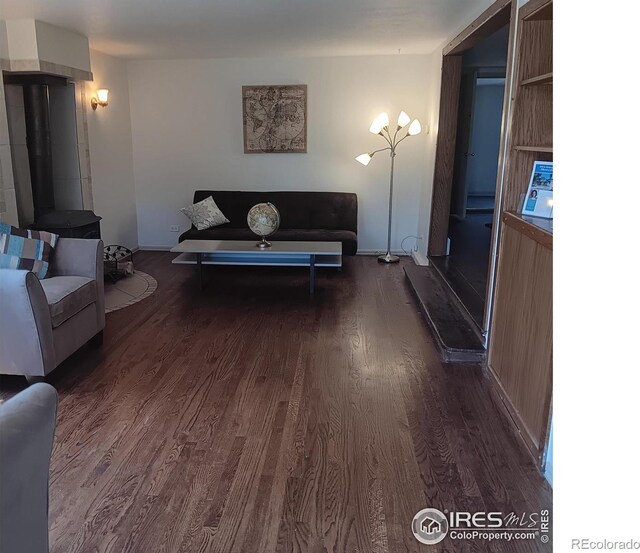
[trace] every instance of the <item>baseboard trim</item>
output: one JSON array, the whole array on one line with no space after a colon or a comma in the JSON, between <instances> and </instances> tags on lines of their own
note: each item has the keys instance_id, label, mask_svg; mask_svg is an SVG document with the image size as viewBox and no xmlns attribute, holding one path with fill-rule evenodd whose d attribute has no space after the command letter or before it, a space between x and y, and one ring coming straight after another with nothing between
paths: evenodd
<instances>
[{"instance_id":1,"label":"baseboard trim","mask_svg":"<svg viewBox=\"0 0 640 553\"><path fill-rule=\"evenodd\" d=\"M412 250L411 255L412 258L416 264L416 265L423 266L427 266L429 265L429 261L427 257L422 253L418 251Z\"/></svg>"},{"instance_id":2,"label":"baseboard trim","mask_svg":"<svg viewBox=\"0 0 640 553\"><path fill-rule=\"evenodd\" d=\"M141 251L163 251L167 252L171 250L174 246L152 245L140 245L138 249Z\"/></svg>"},{"instance_id":3,"label":"baseboard trim","mask_svg":"<svg viewBox=\"0 0 640 553\"><path fill-rule=\"evenodd\" d=\"M384 255L387 251L377 249L375 250L363 249L359 249L355 255L370 256L377 256ZM406 257L407 253L402 250L391 250L390 254Z\"/></svg>"}]
</instances>

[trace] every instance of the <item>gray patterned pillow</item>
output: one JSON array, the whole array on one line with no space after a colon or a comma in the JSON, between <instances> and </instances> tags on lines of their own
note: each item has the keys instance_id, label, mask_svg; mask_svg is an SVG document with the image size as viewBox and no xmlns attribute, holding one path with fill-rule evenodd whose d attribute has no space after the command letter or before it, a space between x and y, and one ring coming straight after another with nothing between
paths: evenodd
<instances>
[{"instance_id":1,"label":"gray patterned pillow","mask_svg":"<svg viewBox=\"0 0 640 553\"><path fill-rule=\"evenodd\" d=\"M181 209L180 211L189 218L197 230L203 230L230 222L219 209L210 195L209 197L195 204Z\"/></svg>"}]
</instances>

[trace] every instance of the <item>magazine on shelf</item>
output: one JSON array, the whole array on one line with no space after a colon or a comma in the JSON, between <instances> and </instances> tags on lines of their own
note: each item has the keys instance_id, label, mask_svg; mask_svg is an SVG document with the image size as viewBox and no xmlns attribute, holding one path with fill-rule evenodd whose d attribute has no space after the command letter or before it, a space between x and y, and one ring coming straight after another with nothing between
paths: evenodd
<instances>
[{"instance_id":1,"label":"magazine on shelf","mask_svg":"<svg viewBox=\"0 0 640 553\"><path fill-rule=\"evenodd\" d=\"M523 205L522 214L551 219L553 218L553 162L545 161L535 161L533 167L528 188Z\"/></svg>"}]
</instances>

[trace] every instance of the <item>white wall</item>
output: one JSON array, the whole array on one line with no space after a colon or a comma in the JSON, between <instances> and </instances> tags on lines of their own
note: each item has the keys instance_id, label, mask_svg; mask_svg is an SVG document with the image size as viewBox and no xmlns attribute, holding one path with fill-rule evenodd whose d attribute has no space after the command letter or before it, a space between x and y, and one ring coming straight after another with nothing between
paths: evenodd
<instances>
[{"instance_id":1,"label":"white wall","mask_svg":"<svg viewBox=\"0 0 640 553\"><path fill-rule=\"evenodd\" d=\"M359 247L365 251L383 250L386 244L389 158L379 153L366 168L354 161L355 155L385 146L381 138L367 132L371 121L380 111L388 111L393 118L403 109L424 122L436 89L428 76L429 56L397 56L285 59L245 59L138 61L128 62L139 239L141 247L168 247L176 243L178 234L170 232L169 227L178 223L185 230L190 224L178 210L191 202L194 189L346 191L358 193L359 201ZM243 154L241 86L254 84L308 84L308 154ZM399 249L402 237L416 234L421 193L430 195L431 178L425 153L432 136L422 135L406 140L399 148L396 160L393 237L392 248ZM101 84L98 65L91 59L97 86ZM411 248L413 241L407 240L404 248ZM106 79L103 85L113 87Z\"/></svg>"},{"instance_id":2,"label":"white wall","mask_svg":"<svg viewBox=\"0 0 640 553\"><path fill-rule=\"evenodd\" d=\"M0 20L0 60L9 60L9 52L7 32L6 21L4 20Z\"/></svg>"},{"instance_id":3,"label":"white wall","mask_svg":"<svg viewBox=\"0 0 640 553\"><path fill-rule=\"evenodd\" d=\"M90 153L94 211L103 218L101 222L101 232L105 244L120 244L134 249L138 246L135 200L129 100L129 87L126 62L122 60L91 50L91 66L95 80L86 84L87 100L87 119ZM91 96L99 88L106 88L110 89L109 104L106 108L100 107L94 112L88 104Z\"/></svg>"}]
</instances>

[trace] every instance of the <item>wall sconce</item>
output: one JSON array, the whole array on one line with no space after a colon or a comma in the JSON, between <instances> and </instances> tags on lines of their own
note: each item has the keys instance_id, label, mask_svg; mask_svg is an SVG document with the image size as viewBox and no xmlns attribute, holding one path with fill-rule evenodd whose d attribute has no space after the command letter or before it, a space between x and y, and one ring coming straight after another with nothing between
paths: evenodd
<instances>
[{"instance_id":1,"label":"wall sconce","mask_svg":"<svg viewBox=\"0 0 640 553\"><path fill-rule=\"evenodd\" d=\"M94 111L99 106L106 107L108 104L108 99L109 89L98 89L95 96L91 97L91 105Z\"/></svg>"}]
</instances>

